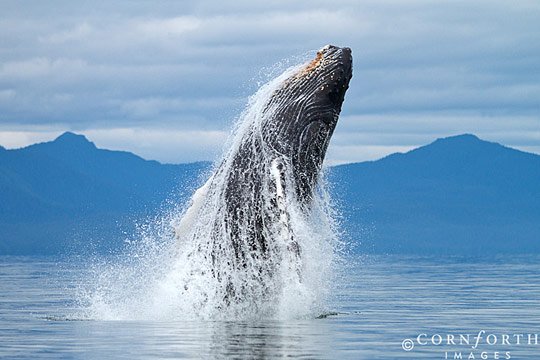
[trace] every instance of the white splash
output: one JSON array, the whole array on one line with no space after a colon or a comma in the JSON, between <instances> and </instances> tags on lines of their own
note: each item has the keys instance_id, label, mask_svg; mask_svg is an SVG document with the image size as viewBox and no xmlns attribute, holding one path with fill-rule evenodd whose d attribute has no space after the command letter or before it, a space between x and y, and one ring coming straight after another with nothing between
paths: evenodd
<instances>
[{"instance_id":1,"label":"white splash","mask_svg":"<svg viewBox=\"0 0 540 360\"><path fill-rule=\"evenodd\" d=\"M280 76L261 87L259 91L249 99L249 103L237 122L224 154L216 164L213 173L205 185L195 192L190 203L181 211L172 211L161 219L148 225L140 234L140 240L123 256L94 265L91 279L82 289L80 296L87 317L95 319L123 320L140 319L166 320L177 319L247 319L276 318L281 319L314 317L326 310L326 301L333 279L336 250L338 243L329 198L324 181L320 180L313 200L308 210L297 201L292 183L294 174L287 170L288 159L277 156L262 143L261 127L266 117L272 115L272 110L264 109L275 90L304 64L288 69ZM247 238L254 232L248 220L240 223L237 248L231 245L228 210L224 204L225 188L229 173L235 169L234 157L246 141L259 151L252 164L261 169L262 198L252 200L263 202L262 209L268 209L267 219L273 220L262 229L268 244L265 255L255 253ZM248 214L259 210L247 203L239 205L238 210ZM245 254L243 265L234 260L239 251ZM249 184L245 184L245 191L251 191ZM280 164L286 169L281 173ZM248 199L251 193L244 193Z\"/></svg>"}]
</instances>

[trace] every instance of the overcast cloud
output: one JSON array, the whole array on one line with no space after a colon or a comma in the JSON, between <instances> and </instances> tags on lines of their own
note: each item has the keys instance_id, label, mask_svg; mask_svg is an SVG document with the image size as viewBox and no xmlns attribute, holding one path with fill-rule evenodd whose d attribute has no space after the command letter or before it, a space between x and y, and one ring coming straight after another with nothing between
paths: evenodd
<instances>
[{"instance_id":1,"label":"overcast cloud","mask_svg":"<svg viewBox=\"0 0 540 360\"><path fill-rule=\"evenodd\" d=\"M354 75L328 155L329 163L357 161L376 158L394 151L403 151L442 137L465 132L540 154L540 4L537 0L503 1L314 1L301 2L277 1L266 3L250 1L114 1L0 1L0 118L0 144L9 148L52 139L67 130L83 133L99 146L132 151L146 158L170 162L211 160L218 154L235 118L241 111L247 99L261 84L290 65L309 59L317 49L328 43L352 47L354 59Z\"/></svg>"}]
</instances>

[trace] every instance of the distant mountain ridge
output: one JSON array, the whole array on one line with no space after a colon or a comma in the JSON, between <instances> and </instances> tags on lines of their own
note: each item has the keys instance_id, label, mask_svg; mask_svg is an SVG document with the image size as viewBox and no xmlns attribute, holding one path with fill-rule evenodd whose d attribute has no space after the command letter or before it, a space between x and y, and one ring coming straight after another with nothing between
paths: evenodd
<instances>
[{"instance_id":1,"label":"distant mountain ridge","mask_svg":"<svg viewBox=\"0 0 540 360\"><path fill-rule=\"evenodd\" d=\"M406 153L393 154L379 160L331 167L328 172L332 190L342 216L342 227L355 245L354 251L362 253L409 253L477 255L495 253L540 252L540 156L520 151L482 140L473 135L467 134L440 139ZM178 204L185 202L194 189L200 185L210 167L210 162L174 165L145 160L129 152L100 149L82 135L66 132L53 141L13 150L0 149L0 254L43 254L78 253L91 250L104 251L119 249L127 234L133 232L137 221L158 213L167 201Z\"/></svg>"},{"instance_id":2,"label":"distant mountain ridge","mask_svg":"<svg viewBox=\"0 0 540 360\"><path fill-rule=\"evenodd\" d=\"M105 238L109 236L119 242L118 238L122 232L133 227L133 218L141 217L154 213L167 198L176 195L178 201L184 201L198 179L199 173L208 167L208 163L198 163L177 165L161 164L156 161L148 161L128 152L99 149L83 136L66 132L53 141L36 144L21 149L0 151L0 224L3 230L0 236L0 253L55 253L71 244L69 239L74 237ZM111 239L111 246L118 246Z\"/></svg>"},{"instance_id":3,"label":"distant mountain ridge","mask_svg":"<svg viewBox=\"0 0 540 360\"><path fill-rule=\"evenodd\" d=\"M343 206L348 226L363 234L361 251L399 253L404 252L478 254L497 252L540 252L540 156L505 147L499 144L481 140L473 135L466 134L436 140L432 143L403 154L393 154L377 161L338 166L333 169L332 178L336 184L335 191Z\"/></svg>"}]
</instances>

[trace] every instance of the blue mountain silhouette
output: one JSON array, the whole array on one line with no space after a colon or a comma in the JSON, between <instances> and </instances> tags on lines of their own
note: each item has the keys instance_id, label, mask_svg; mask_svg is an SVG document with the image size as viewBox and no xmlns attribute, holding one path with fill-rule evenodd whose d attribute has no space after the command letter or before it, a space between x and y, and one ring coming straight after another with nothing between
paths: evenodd
<instances>
[{"instance_id":1,"label":"blue mountain silhouette","mask_svg":"<svg viewBox=\"0 0 540 360\"><path fill-rule=\"evenodd\" d=\"M2 229L0 236L0 253L57 253L71 247L101 244L114 249L121 241L122 233L132 229L135 220L154 213L167 200L184 201L197 182L200 172L208 167L208 163L198 163L178 165L161 164L156 161L148 161L128 152L99 149L83 136L66 132L53 141L32 145L21 149L0 151L0 225Z\"/></svg>"},{"instance_id":2,"label":"blue mountain silhouette","mask_svg":"<svg viewBox=\"0 0 540 360\"><path fill-rule=\"evenodd\" d=\"M460 135L442 139L403 154L394 154L379 160L332 167L328 172L347 236L357 245L353 251L365 253L397 253L464 254L476 255L498 253L540 252L540 156L516 150L479 139L473 135ZM200 174L211 168L209 163L173 165L148 161L128 152L99 149L83 136L67 132L53 141L14 150L0 149L0 254L58 254L68 252L98 251L119 249L127 234L133 231L137 221L156 214L170 202L182 204L205 177Z\"/></svg>"},{"instance_id":3,"label":"blue mountain silhouette","mask_svg":"<svg viewBox=\"0 0 540 360\"><path fill-rule=\"evenodd\" d=\"M334 168L331 174L351 237L362 240L357 250L365 252L469 254L474 255L493 253L540 252L540 156L520 151L482 140L473 135L467 134L440 139L430 144L403 154L394 154L377 161L338 166Z\"/></svg>"}]
</instances>

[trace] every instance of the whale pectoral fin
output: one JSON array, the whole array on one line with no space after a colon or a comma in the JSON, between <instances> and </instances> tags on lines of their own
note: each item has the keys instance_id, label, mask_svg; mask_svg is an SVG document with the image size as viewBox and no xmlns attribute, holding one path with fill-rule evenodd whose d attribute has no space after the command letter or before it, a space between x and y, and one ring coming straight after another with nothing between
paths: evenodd
<instances>
[{"instance_id":1,"label":"whale pectoral fin","mask_svg":"<svg viewBox=\"0 0 540 360\"><path fill-rule=\"evenodd\" d=\"M173 225L174 233L177 240L181 238L183 234L187 232L190 227L196 220L199 215L199 212L203 205L204 200L208 192L212 178L211 176L202 187L196 190L191 199L191 203L189 207L185 212L179 222Z\"/></svg>"},{"instance_id":2,"label":"whale pectoral fin","mask_svg":"<svg viewBox=\"0 0 540 360\"><path fill-rule=\"evenodd\" d=\"M274 210L278 218L278 222L280 226L280 234L287 239L287 249L297 255L300 255L300 249L298 244L294 237L293 231L290 225L290 216L287 209L285 194L286 179L285 176L284 166L283 162L277 159L272 160L271 173L272 184L274 188L275 194L273 201L275 208Z\"/></svg>"}]
</instances>

